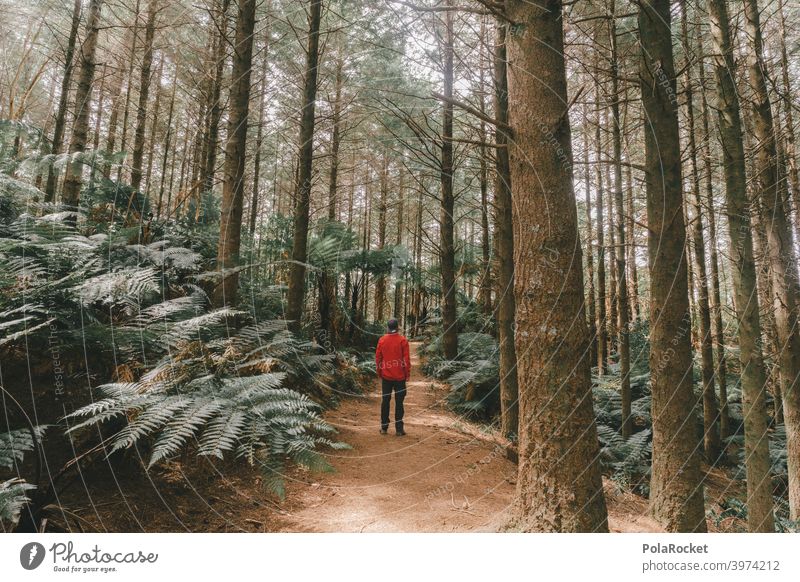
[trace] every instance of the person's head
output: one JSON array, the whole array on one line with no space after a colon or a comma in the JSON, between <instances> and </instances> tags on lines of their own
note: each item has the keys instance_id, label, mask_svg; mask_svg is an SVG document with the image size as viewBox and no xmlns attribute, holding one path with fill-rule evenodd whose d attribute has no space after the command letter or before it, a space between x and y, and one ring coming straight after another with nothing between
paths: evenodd
<instances>
[{"instance_id":1,"label":"person's head","mask_svg":"<svg viewBox=\"0 0 800 582\"><path fill-rule=\"evenodd\" d=\"M390 334L391 333L395 333L398 331L399 325L398 321L396 318L392 318L388 320L387 324L387 328Z\"/></svg>"}]
</instances>

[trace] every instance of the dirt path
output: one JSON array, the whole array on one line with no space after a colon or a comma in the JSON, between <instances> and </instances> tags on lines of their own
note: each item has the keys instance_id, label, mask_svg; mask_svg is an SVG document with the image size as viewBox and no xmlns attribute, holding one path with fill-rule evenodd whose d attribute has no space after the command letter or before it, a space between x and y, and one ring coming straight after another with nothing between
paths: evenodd
<instances>
[{"instance_id":1,"label":"dirt path","mask_svg":"<svg viewBox=\"0 0 800 582\"><path fill-rule=\"evenodd\" d=\"M421 374L417 344L412 343L412 373L405 402L405 437L394 436L392 426L388 435L379 435L380 387L376 379L371 392L360 398L347 398L338 409L326 413L326 419L339 429L341 439L353 448L329 457L337 472L325 474L295 473L287 482L287 500L276 517L273 511L271 531L300 532L444 532L497 531L506 523L515 492L517 465L506 458L504 448L497 445L497 438L456 417L445 405L446 387ZM660 527L647 514L647 500L630 493L622 493L610 480L604 479L604 488L609 514L609 527L611 532L643 532L660 531Z\"/></svg>"},{"instance_id":2,"label":"dirt path","mask_svg":"<svg viewBox=\"0 0 800 582\"><path fill-rule=\"evenodd\" d=\"M337 472L328 474L312 474L307 481L295 481L287 487L287 504L281 531L322 532L422 532L487 531L500 523L514 497L516 465L506 459L504 450L446 410L443 401L447 389L422 375L419 367L418 344L412 344L412 372L405 401L405 437L395 437L392 426L388 435L379 434L380 389L376 379L372 391L363 397L345 400L338 409L329 412L325 418L340 430L340 439L354 447L329 458Z\"/></svg>"}]
</instances>

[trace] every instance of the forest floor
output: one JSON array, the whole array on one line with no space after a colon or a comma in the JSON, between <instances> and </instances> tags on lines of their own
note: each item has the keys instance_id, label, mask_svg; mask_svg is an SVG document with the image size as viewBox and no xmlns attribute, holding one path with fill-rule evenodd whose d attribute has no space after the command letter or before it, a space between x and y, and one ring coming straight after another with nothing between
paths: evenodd
<instances>
[{"instance_id":1,"label":"forest floor","mask_svg":"<svg viewBox=\"0 0 800 582\"><path fill-rule=\"evenodd\" d=\"M295 480L287 488L287 502L278 531L307 532L440 532L497 531L507 521L515 493L517 465L507 458L505 445L497 436L461 419L446 408L447 387L424 376L421 371L417 343L411 343L412 373L407 388L405 423L406 437L397 437L392 426L387 436L379 433L380 386L377 378L370 392L363 397L349 399L326 415L326 419L340 430L339 438L353 447L330 458L336 472L325 474L307 474L308 478ZM605 489L609 502L610 526L613 531L652 531L660 529L646 514L646 500L631 494L614 493L615 486L607 481Z\"/></svg>"},{"instance_id":2,"label":"forest floor","mask_svg":"<svg viewBox=\"0 0 800 582\"><path fill-rule=\"evenodd\" d=\"M307 480L294 482L287 487L287 511L280 531L375 532L483 531L493 529L493 524L506 513L514 495L517 466L506 458L506 450L490 433L483 434L447 410L444 401L447 389L425 377L421 372L418 351L419 344L411 343L412 373L407 385L404 420L406 436L398 437L391 426L387 435L379 434L380 380L375 380L370 391L363 396L346 400L336 409L326 413L326 419L340 431L339 438L353 447L330 458L336 472L325 474L309 474Z\"/></svg>"},{"instance_id":3,"label":"forest floor","mask_svg":"<svg viewBox=\"0 0 800 582\"><path fill-rule=\"evenodd\" d=\"M295 466L287 476L286 501L280 502L262 487L258 471L235 461L217 463L175 460L144 473L129 463L120 467L96 466L59 502L71 512L57 520L88 531L303 532L440 532L499 531L507 521L514 497L517 465L507 458L505 443L489 429L463 420L446 407L447 387L422 375L418 353L419 344L412 343L412 373L405 402L405 437L397 437L391 427L388 435L379 434L380 387L377 378L363 396L343 398L339 407L325 413L325 419L339 430L338 438L353 448L328 455L335 472L317 474ZM648 516L646 498L619 489L611 480L603 479L612 532L660 532L659 525ZM739 484L717 468L706 475L707 497L714 500L741 494ZM713 531L728 530L729 524L709 525Z\"/></svg>"}]
</instances>

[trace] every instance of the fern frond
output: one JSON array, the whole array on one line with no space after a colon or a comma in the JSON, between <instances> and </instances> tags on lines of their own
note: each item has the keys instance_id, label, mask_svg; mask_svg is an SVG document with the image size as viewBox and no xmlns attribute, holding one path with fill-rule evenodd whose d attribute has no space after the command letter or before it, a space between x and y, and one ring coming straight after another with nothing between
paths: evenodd
<instances>
[{"instance_id":1,"label":"fern frond","mask_svg":"<svg viewBox=\"0 0 800 582\"><path fill-rule=\"evenodd\" d=\"M15 465L23 460L25 453L32 451L36 446L36 442L32 439L35 437L40 443L48 426L46 425L41 425L34 428L34 435L27 429L20 429L4 433L0 433L0 468L13 469Z\"/></svg>"},{"instance_id":2,"label":"fern frond","mask_svg":"<svg viewBox=\"0 0 800 582\"><path fill-rule=\"evenodd\" d=\"M182 410L164 427L155 443L148 465L148 469L160 461L175 455L184 447L189 439L195 438L207 421L225 407L223 402L206 401L201 399L192 403L192 405Z\"/></svg>"},{"instance_id":3,"label":"fern frond","mask_svg":"<svg viewBox=\"0 0 800 582\"><path fill-rule=\"evenodd\" d=\"M11 479L0 483L0 522L7 522L14 526L17 522L21 511L29 501L27 493L37 487L20 479Z\"/></svg>"}]
</instances>

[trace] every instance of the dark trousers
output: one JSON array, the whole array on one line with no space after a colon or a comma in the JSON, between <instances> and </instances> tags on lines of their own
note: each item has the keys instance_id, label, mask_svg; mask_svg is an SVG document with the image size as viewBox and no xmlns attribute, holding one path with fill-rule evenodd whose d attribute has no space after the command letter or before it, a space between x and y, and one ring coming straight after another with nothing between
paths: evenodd
<instances>
[{"instance_id":1,"label":"dark trousers","mask_svg":"<svg viewBox=\"0 0 800 582\"><path fill-rule=\"evenodd\" d=\"M390 419L390 401L393 390L395 394L395 427L397 432L403 432L403 427L404 407L403 403L406 395L406 382L403 380L390 380L382 379L381 423L382 430L388 430Z\"/></svg>"}]
</instances>

